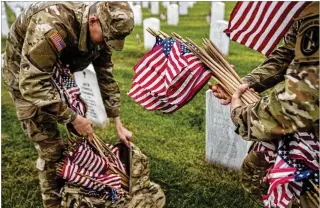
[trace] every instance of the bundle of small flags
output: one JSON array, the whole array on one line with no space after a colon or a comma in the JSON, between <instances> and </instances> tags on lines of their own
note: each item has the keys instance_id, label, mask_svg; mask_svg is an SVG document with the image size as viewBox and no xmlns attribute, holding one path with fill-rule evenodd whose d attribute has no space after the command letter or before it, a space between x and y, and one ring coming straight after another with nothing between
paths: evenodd
<instances>
[{"instance_id":1,"label":"bundle of small flags","mask_svg":"<svg viewBox=\"0 0 320 208\"><path fill-rule=\"evenodd\" d=\"M102 157L98 151L96 151L95 147L88 142L86 138L82 140L73 141L73 144L69 146L67 151L65 151L65 156L63 161L57 164L57 175L66 180L70 184L82 187L82 192L90 195L94 194L106 198L110 198L114 202L120 197L126 194L126 192L121 185L123 185L121 175L111 171L111 167L116 168L126 174L126 169L125 165L121 163L120 159L116 160ZM108 145L114 155L118 158L120 157L119 152L119 148L111 145Z\"/></svg>"},{"instance_id":2,"label":"bundle of small flags","mask_svg":"<svg viewBox=\"0 0 320 208\"><path fill-rule=\"evenodd\" d=\"M264 205L268 208L277 207L287 207L290 202L295 199L299 201L300 196L306 194L312 201L315 205L319 205L319 169L320 171L319 162L319 141L312 133L304 132L297 132L295 135L286 136L278 142L280 143L268 142L256 142L253 147L253 151L264 153L266 161L268 161L270 165L268 173L264 179L265 182L269 183L269 188L267 194L263 195L262 197Z\"/></svg>"},{"instance_id":3,"label":"bundle of small flags","mask_svg":"<svg viewBox=\"0 0 320 208\"><path fill-rule=\"evenodd\" d=\"M63 66L63 64L59 62L58 62L54 69L53 76L52 75L53 82L55 85L59 93L62 100L66 102L70 108L78 114L84 116L86 112L86 107L85 103L80 96L80 89L77 85L71 74L70 70L67 66Z\"/></svg>"},{"instance_id":4,"label":"bundle of small flags","mask_svg":"<svg viewBox=\"0 0 320 208\"><path fill-rule=\"evenodd\" d=\"M69 147L65 154L63 161L57 164L57 175L66 180L70 184L82 187L83 193L104 197L104 198L109 197L113 202L127 193L124 189L128 190L129 178L127 174L125 165L121 162L120 157L119 148L111 145L107 145L99 138L94 134L91 142L90 143L86 137L79 138L76 136L68 129L69 137ZM53 77L53 81L63 100L67 103L69 107L81 116L85 116L86 112L86 106L80 95L80 90L72 76L69 68L58 62L54 69Z\"/></svg>"},{"instance_id":5,"label":"bundle of small flags","mask_svg":"<svg viewBox=\"0 0 320 208\"><path fill-rule=\"evenodd\" d=\"M156 37L156 42L154 46L134 67L135 75L133 79L133 83L128 95L146 109L151 111L156 110L166 113L172 113L184 106L198 93L211 77L210 71L208 71L198 58L192 54L183 42L171 37L164 37L160 35Z\"/></svg>"}]
</instances>

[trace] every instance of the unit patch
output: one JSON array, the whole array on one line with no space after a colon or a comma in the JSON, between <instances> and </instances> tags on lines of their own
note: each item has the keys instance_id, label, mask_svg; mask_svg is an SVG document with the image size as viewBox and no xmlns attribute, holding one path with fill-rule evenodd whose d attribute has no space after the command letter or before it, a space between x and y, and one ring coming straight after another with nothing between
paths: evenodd
<instances>
[{"instance_id":1,"label":"unit patch","mask_svg":"<svg viewBox=\"0 0 320 208\"><path fill-rule=\"evenodd\" d=\"M301 51L303 55L308 56L312 55L314 53L318 50L319 46L319 28L318 26L315 26L308 28L304 33L302 37L301 44Z\"/></svg>"}]
</instances>

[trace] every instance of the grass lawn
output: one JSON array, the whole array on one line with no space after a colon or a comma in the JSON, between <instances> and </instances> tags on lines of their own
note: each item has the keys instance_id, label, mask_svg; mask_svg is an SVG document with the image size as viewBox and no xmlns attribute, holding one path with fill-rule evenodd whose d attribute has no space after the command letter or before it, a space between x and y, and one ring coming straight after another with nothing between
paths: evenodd
<instances>
[{"instance_id":1,"label":"grass lawn","mask_svg":"<svg viewBox=\"0 0 320 208\"><path fill-rule=\"evenodd\" d=\"M143 46L143 35L142 26L136 26L132 34L126 40L124 51L114 53L113 58L115 64L114 74L121 88L121 114L122 120L126 127L134 133L134 142L149 157L151 164L151 178L153 182L159 183L165 192L167 199L166 207L176 208L185 207L203 208L220 207L229 207L246 208L257 207L244 192L240 185L238 172L230 170L218 165L207 163L205 159L205 92L207 88L202 89L196 97L187 105L180 110L171 115L164 115L158 112L150 112L145 110L126 95L132 85L133 72L132 67L146 52ZM1 124L2 130L1 134L2 142L2 170L1 174L2 180L2 207L41 207L41 199L35 165L35 161L37 157L35 149L23 133L15 114L15 108L7 92L2 86L1 102L2 111ZM161 30L167 33L174 31L185 37L189 37L199 45L202 38L209 36L209 26L206 21L206 16L209 11L211 2L199 2L189 10L189 16L180 16L179 26L168 26L165 21L161 21ZM230 46L229 61L236 66L238 73L242 76L249 72L264 60L264 56L237 43L231 41ZM112 124L104 129L96 129L96 133L107 141L112 143L118 141ZM228 19L235 2L226 2L226 19ZM151 16L147 9L143 9L143 18ZM13 23L14 17L10 12L9 17L9 23ZM5 39L2 37L2 53L5 46ZM61 131L65 138L65 131L61 125ZM138 33L141 39L135 39ZM165 10L160 6L161 11Z\"/></svg>"}]
</instances>

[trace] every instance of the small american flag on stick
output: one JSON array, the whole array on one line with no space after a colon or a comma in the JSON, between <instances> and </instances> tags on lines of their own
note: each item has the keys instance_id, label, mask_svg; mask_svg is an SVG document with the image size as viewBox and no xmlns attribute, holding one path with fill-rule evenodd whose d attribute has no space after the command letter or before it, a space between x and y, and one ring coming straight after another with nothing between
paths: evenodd
<instances>
[{"instance_id":1,"label":"small american flag on stick","mask_svg":"<svg viewBox=\"0 0 320 208\"><path fill-rule=\"evenodd\" d=\"M198 58L191 53L189 49L183 43L176 39L171 37L163 38L157 36L155 45L134 67L135 75L133 79L133 83L128 95L147 110L158 110L165 113L171 113L179 109L189 102L192 99L211 77L210 71L208 71Z\"/></svg>"}]
</instances>

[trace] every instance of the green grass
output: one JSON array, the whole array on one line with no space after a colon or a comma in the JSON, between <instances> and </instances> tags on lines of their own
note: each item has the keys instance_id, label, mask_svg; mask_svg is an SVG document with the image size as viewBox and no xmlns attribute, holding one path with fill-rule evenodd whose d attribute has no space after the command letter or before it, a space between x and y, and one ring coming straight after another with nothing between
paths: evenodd
<instances>
[{"instance_id":1,"label":"green grass","mask_svg":"<svg viewBox=\"0 0 320 208\"><path fill-rule=\"evenodd\" d=\"M145 110L126 95L131 86L133 75L132 67L146 52L143 47L143 35L142 26L136 26L132 34L126 40L124 51L114 53L113 58L115 64L114 74L121 87L121 114L122 120L126 127L134 133L134 143L149 157L151 165L151 178L153 182L159 183L165 192L167 199L166 207L176 208L185 207L205 208L218 207L235 207L240 208L257 207L249 198L241 187L240 182L239 172L225 168L219 165L210 164L205 161L205 94L206 88L202 89L196 97L187 105L172 115L164 115L158 112L150 112ZM19 122L16 117L14 106L6 90L2 86L2 114L1 118L2 122L2 174L2 207L41 207L41 199L35 166L35 161L37 157L35 149L21 130ZM167 33L174 31L185 37L189 37L199 45L202 37L208 37L209 27L205 19L210 7L210 2L198 2L189 12L189 16L180 16L179 27L168 26L165 21L161 21L161 30ZM263 61L264 57L259 53L246 48L235 42L231 42L228 59L235 65L239 74L243 76ZM96 129L96 133L107 141L112 143L118 141L112 124L104 129ZM230 14L235 3L226 1L226 20ZM151 16L147 9L143 9L144 17ZM14 20L14 15L10 13L9 19L10 25ZM6 40L2 38L2 51L3 53ZM140 34L140 40L135 39L136 34ZM61 125L62 134L65 135L65 131Z\"/></svg>"}]
</instances>

